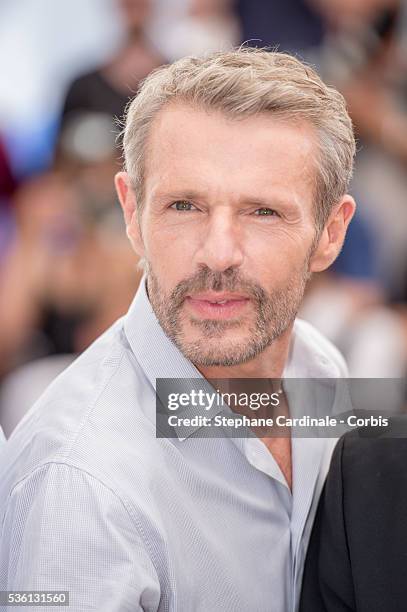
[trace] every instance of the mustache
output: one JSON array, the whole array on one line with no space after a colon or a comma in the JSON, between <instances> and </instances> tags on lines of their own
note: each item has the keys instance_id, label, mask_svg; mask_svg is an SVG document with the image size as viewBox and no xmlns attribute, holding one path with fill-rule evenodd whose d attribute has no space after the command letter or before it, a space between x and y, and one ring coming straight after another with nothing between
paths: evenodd
<instances>
[{"instance_id":1,"label":"mustache","mask_svg":"<svg viewBox=\"0 0 407 612\"><path fill-rule=\"evenodd\" d=\"M172 292L170 298L174 306L177 308L181 306L188 295L195 293L207 291L222 291L242 293L246 294L254 300L259 303L267 299L267 295L263 288L259 285L242 277L238 270L232 269L221 272L215 272L203 266L198 272L189 278L178 283Z\"/></svg>"}]
</instances>

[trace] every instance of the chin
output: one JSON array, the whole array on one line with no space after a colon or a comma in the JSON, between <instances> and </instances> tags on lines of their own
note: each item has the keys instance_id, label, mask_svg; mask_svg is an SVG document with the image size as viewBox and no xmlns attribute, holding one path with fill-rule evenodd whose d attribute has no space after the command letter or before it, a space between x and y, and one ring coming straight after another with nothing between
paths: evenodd
<instances>
[{"instance_id":1,"label":"chin","mask_svg":"<svg viewBox=\"0 0 407 612\"><path fill-rule=\"evenodd\" d=\"M214 338L210 339L201 336L195 339L189 337L187 342L183 342L178 344L181 351L189 360L197 366L211 367L220 366L233 366L240 365L252 360L264 347L254 347L249 343L247 338L234 338L228 341L227 339L222 340Z\"/></svg>"},{"instance_id":2,"label":"chin","mask_svg":"<svg viewBox=\"0 0 407 612\"><path fill-rule=\"evenodd\" d=\"M214 351L213 353L207 351L204 353L196 354L191 354L189 357L192 362L197 366L204 367L232 367L244 364L252 360L254 355L244 355L240 353L234 353Z\"/></svg>"}]
</instances>

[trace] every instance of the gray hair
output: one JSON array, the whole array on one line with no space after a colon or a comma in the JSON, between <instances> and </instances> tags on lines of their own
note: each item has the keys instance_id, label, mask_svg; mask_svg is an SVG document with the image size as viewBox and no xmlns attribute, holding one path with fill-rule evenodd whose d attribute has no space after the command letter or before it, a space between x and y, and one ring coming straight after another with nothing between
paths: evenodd
<instances>
[{"instance_id":1,"label":"gray hair","mask_svg":"<svg viewBox=\"0 0 407 612\"><path fill-rule=\"evenodd\" d=\"M123 132L123 147L125 164L141 210L143 199L146 144L152 122L163 106L176 100L201 108L219 110L236 120L266 112L286 120L307 120L313 125L318 136L318 151L316 156L315 217L317 228L322 229L334 205L346 193L352 174L356 146L351 119L348 114L343 96L335 89L326 85L312 68L291 55L274 51L244 47L232 51L215 53L203 58L187 57L155 70L144 80L137 94L127 107Z\"/></svg>"}]
</instances>

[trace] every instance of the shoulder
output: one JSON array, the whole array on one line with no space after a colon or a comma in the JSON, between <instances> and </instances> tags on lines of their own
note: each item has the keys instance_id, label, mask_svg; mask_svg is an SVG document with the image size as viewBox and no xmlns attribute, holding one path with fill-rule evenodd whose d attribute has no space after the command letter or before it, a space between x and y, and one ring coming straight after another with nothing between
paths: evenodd
<instances>
[{"instance_id":1,"label":"shoulder","mask_svg":"<svg viewBox=\"0 0 407 612\"><path fill-rule=\"evenodd\" d=\"M86 89L90 86L101 83L102 78L99 70L92 70L81 74L74 79L71 83L68 90L68 96L73 93L82 92L86 93Z\"/></svg>"},{"instance_id":2,"label":"shoulder","mask_svg":"<svg viewBox=\"0 0 407 612\"><path fill-rule=\"evenodd\" d=\"M385 432L378 432L377 428L369 427L361 428L347 433L340 438L333 453L326 485L327 502L329 507L337 497L331 492L340 490L343 501L343 509L347 516L352 516L355 525L359 524L359 517L376 517L378 522L382 513L391 516L398 513L394 503L395 496L407 503L407 417L403 416L391 420Z\"/></svg>"},{"instance_id":3,"label":"shoulder","mask_svg":"<svg viewBox=\"0 0 407 612\"><path fill-rule=\"evenodd\" d=\"M343 356L334 344L329 340L311 324L303 319L297 318L294 324L294 342L301 347L302 352L307 352L316 364L320 365L326 377L348 377L348 369Z\"/></svg>"},{"instance_id":4,"label":"shoulder","mask_svg":"<svg viewBox=\"0 0 407 612\"><path fill-rule=\"evenodd\" d=\"M337 457L341 456L342 471L344 482L357 485L362 482L375 482L376 486L384 489L392 485L399 487L407 484L407 417L403 415L389 419L389 426L378 431L375 427L364 427L348 433L343 436L338 443L337 450Z\"/></svg>"},{"instance_id":5,"label":"shoulder","mask_svg":"<svg viewBox=\"0 0 407 612\"><path fill-rule=\"evenodd\" d=\"M126 343L120 319L53 382L20 422L2 449L0 467L0 495L5 494L20 480L44 464L64 462L77 466L107 483L114 482L118 470L115 461L115 454L127 459L126 450L141 453L144 447L143 440L153 438L155 428L144 416L139 406L145 381L141 371L133 361L131 350Z\"/></svg>"}]
</instances>

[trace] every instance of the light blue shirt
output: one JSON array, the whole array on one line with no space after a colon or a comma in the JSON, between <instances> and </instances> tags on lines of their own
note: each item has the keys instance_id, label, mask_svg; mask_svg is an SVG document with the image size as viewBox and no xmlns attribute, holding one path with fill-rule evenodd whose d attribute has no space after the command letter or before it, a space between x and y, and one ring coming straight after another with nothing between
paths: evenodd
<instances>
[{"instance_id":1,"label":"light blue shirt","mask_svg":"<svg viewBox=\"0 0 407 612\"><path fill-rule=\"evenodd\" d=\"M88 611L107 612L143 610L147 612L291 612L297 605L307 542L335 439L292 439L293 491L289 489L272 455L258 438L155 438L155 378L193 378L201 375L164 334L151 308L143 281L128 314L117 322L56 379L20 423L0 452L0 590L69 590L71 612ZM338 352L308 324L297 319L294 328L285 377L345 377L347 370Z\"/></svg>"}]
</instances>

